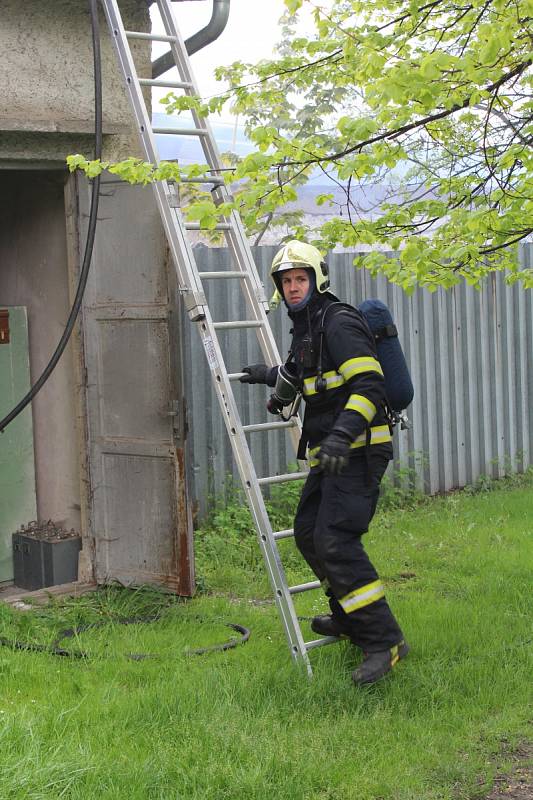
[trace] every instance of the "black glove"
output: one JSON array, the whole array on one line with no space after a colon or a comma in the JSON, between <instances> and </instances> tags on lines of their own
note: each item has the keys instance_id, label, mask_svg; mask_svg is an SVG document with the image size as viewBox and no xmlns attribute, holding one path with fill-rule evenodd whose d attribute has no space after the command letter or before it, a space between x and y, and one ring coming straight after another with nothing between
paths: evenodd
<instances>
[{"instance_id":1,"label":"black glove","mask_svg":"<svg viewBox=\"0 0 533 800\"><path fill-rule=\"evenodd\" d=\"M242 383L253 384L266 384L272 387L275 385L278 369L277 367L270 367L265 364L255 364L241 368L246 375L240 377L239 381Z\"/></svg>"},{"instance_id":2,"label":"black glove","mask_svg":"<svg viewBox=\"0 0 533 800\"><path fill-rule=\"evenodd\" d=\"M347 465L350 452L351 439L346 433L338 431L333 431L322 441L318 456L320 465L325 473L329 475L338 475Z\"/></svg>"}]
</instances>

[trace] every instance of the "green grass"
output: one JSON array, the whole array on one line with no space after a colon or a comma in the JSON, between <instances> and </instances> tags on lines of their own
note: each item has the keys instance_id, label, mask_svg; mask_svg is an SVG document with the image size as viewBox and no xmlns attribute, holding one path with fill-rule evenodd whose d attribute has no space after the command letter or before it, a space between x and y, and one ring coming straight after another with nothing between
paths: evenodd
<instances>
[{"instance_id":1,"label":"green grass","mask_svg":"<svg viewBox=\"0 0 533 800\"><path fill-rule=\"evenodd\" d=\"M203 590L193 601L182 601L149 589L135 591L112 588L24 613L0 606L0 636L49 645L61 629L79 623L104 622L62 642L65 647L88 653L83 661L0 647L0 800L49 798L155 800L289 799L294 800L454 800L482 795L494 773L518 742L531 736L533 512L532 507L533 474L523 477L419 503L411 496L403 509L397 496L377 515L366 544L388 587L388 596L412 646L412 654L384 681L363 691L352 686L349 676L359 657L346 642L311 653L315 677L310 682L293 667L248 526L247 514L238 502L219 510L198 534L198 569ZM243 624L252 630L248 644L198 657L189 652L236 636L227 622ZM290 541L281 543L290 581L309 577ZM305 617L326 608L324 598L309 592L298 598L298 611ZM278 521L285 524L295 489L283 489L272 501ZM119 625L119 618L157 615L157 622Z\"/></svg>"}]
</instances>

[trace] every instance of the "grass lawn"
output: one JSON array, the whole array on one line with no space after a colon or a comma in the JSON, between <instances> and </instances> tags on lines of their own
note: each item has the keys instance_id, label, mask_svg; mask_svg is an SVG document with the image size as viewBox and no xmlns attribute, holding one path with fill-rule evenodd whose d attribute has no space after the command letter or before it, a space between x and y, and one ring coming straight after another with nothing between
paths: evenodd
<instances>
[{"instance_id":1,"label":"grass lawn","mask_svg":"<svg viewBox=\"0 0 533 800\"><path fill-rule=\"evenodd\" d=\"M349 681L359 656L347 642L312 652L314 678L310 682L293 666L263 572L245 510L237 503L219 511L197 535L199 595L187 602L147 589L135 591L111 588L23 613L0 605L0 635L9 641L50 644L61 629L80 623L97 623L60 644L87 657L80 660L0 647L0 800L44 799L211 800L227 798L289 800L442 800L483 796L497 768L504 768L514 748L531 736L532 673L533 472L478 492L462 492L401 508L387 507L379 512L365 541L386 585L389 598L413 651L385 681L361 691ZM252 631L248 644L226 651L194 656L190 651L237 636L226 623L241 623ZM279 543L291 582L310 578L290 541ZM325 599L313 592L296 598L302 618L326 610ZM286 521L290 490L276 498L279 521ZM157 622L120 625L119 618L157 615Z\"/></svg>"}]
</instances>

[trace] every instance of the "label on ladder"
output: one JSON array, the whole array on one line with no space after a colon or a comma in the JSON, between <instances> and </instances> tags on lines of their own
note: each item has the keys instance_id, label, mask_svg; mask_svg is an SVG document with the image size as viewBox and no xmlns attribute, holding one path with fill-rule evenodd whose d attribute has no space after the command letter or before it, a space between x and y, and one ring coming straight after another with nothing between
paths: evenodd
<instances>
[{"instance_id":1,"label":"label on ladder","mask_svg":"<svg viewBox=\"0 0 533 800\"><path fill-rule=\"evenodd\" d=\"M212 338L208 336L204 338L204 346L209 366L212 371L216 371L219 367L219 365L214 344Z\"/></svg>"}]
</instances>

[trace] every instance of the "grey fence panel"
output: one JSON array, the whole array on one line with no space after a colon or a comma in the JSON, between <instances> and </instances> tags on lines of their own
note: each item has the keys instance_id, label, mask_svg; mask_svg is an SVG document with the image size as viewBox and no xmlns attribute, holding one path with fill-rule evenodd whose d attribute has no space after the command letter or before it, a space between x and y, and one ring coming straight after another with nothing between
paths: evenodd
<instances>
[{"instance_id":1,"label":"grey fence panel","mask_svg":"<svg viewBox=\"0 0 533 800\"><path fill-rule=\"evenodd\" d=\"M533 332L532 309L525 293L519 293L515 302L516 335L516 357L515 366L517 382L517 406L516 411L517 427L517 451L523 468L533 461L533 367L532 359L533 349Z\"/></svg>"},{"instance_id":2,"label":"grey fence panel","mask_svg":"<svg viewBox=\"0 0 533 800\"><path fill-rule=\"evenodd\" d=\"M395 481L413 479L420 490L433 494L475 482L482 474L497 478L510 471L522 471L533 462L533 293L518 286L507 286L502 275L492 274L479 292L463 283L448 292L417 290L409 296L381 276L373 277L366 271L353 268L354 253L334 252L328 258L333 293L356 305L369 296L381 298L392 310L415 387L415 399L408 411L412 428L394 433L394 459L389 473ZM189 416L192 489L200 515L205 514L214 497L227 497L232 473L237 480L231 449L199 338L186 319L183 330L185 357L191 379L187 384ZM256 469L260 476L284 472L296 458L287 434L277 432L251 433L249 440ZM234 280L206 282L208 300L214 320L245 319L246 310ZM240 371L242 366L262 360L255 338L248 330L223 331L219 337L229 372ZM269 421L265 406L270 391L264 387L235 385L235 393L243 424ZM201 270L215 271L231 267L227 249L196 245L195 252ZM269 316L282 359L286 356L290 343L290 324L283 306ZM268 274L276 246L254 247L254 256L268 296L273 288ZM519 254L524 265L533 265L533 245L524 245Z\"/></svg>"}]
</instances>

